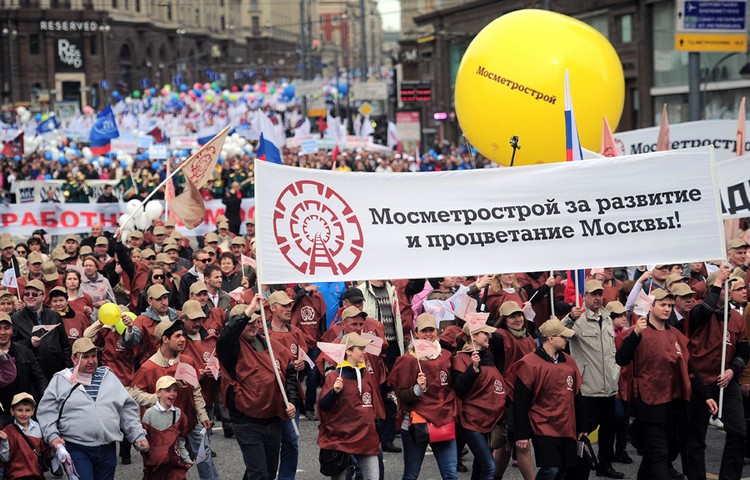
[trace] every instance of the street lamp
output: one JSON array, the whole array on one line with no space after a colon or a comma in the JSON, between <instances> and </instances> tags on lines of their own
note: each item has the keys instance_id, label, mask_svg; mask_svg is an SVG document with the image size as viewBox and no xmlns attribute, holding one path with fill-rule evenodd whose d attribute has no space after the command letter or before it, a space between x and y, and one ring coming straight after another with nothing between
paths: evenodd
<instances>
[{"instance_id":1,"label":"street lamp","mask_svg":"<svg viewBox=\"0 0 750 480\"><path fill-rule=\"evenodd\" d=\"M178 56L176 64L177 69L177 73L176 77L186 68L183 62L182 51L182 41L183 37L186 33L186 28L179 27L176 31L178 38ZM173 83L183 83L181 82L177 82L177 77L175 78Z\"/></svg>"},{"instance_id":2,"label":"street lamp","mask_svg":"<svg viewBox=\"0 0 750 480\"><path fill-rule=\"evenodd\" d=\"M2 30L2 37L8 37L9 60L10 74L10 94L11 104L15 106L15 95L16 91L15 84L15 79L16 75L15 70L15 64L14 41L18 34L17 30L4 27Z\"/></svg>"},{"instance_id":3,"label":"street lamp","mask_svg":"<svg viewBox=\"0 0 750 480\"><path fill-rule=\"evenodd\" d=\"M102 32L102 46L103 68L103 80L107 80L108 76L107 60L108 56L107 47L107 38L111 29L111 26L107 24L99 25L99 31ZM107 93L109 85L105 83L106 88L105 89L105 100L108 98Z\"/></svg>"}]
</instances>

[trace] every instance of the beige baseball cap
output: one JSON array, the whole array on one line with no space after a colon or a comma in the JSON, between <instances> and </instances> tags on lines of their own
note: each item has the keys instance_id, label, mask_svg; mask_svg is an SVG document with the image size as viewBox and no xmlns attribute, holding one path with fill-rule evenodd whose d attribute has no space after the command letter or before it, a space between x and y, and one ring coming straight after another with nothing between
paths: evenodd
<instances>
[{"instance_id":1,"label":"beige baseball cap","mask_svg":"<svg viewBox=\"0 0 750 480\"><path fill-rule=\"evenodd\" d=\"M434 316L427 313L423 313L418 316L416 324L416 330L419 331L423 330L427 328L433 328L437 330L437 322Z\"/></svg>"},{"instance_id":2,"label":"beige baseball cap","mask_svg":"<svg viewBox=\"0 0 750 480\"><path fill-rule=\"evenodd\" d=\"M539 328L540 333L545 337L562 336L569 338L575 336L575 331L571 329L565 327L563 323L559 319L553 318L543 323Z\"/></svg>"},{"instance_id":3,"label":"beige baseball cap","mask_svg":"<svg viewBox=\"0 0 750 480\"><path fill-rule=\"evenodd\" d=\"M147 293L148 297L154 299L158 299L164 296L169 294L169 291L161 284L155 284L148 288Z\"/></svg>"},{"instance_id":4,"label":"beige baseball cap","mask_svg":"<svg viewBox=\"0 0 750 480\"><path fill-rule=\"evenodd\" d=\"M177 385L179 389L184 386L172 376L163 376L158 379L155 385L156 391L169 388L173 385Z\"/></svg>"},{"instance_id":5,"label":"beige baseball cap","mask_svg":"<svg viewBox=\"0 0 750 480\"><path fill-rule=\"evenodd\" d=\"M192 320L200 318L206 318L206 315L201 306L199 302L194 300L187 300L183 305L182 309L182 313Z\"/></svg>"},{"instance_id":6,"label":"beige baseball cap","mask_svg":"<svg viewBox=\"0 0 750 480\"><path fill-rule=\"evenodd\" d=\"M284 291L276 291L269 296L268 301L268 305L276 304L287 305L294 302L289 297Z\"/></svg>"},{"instance_id":7,"label":"beige baseball cap","mask_svg":"<svg viewBox=\"0 0 750 480\"><path fill-rule=\"evenodd\" d=\"M95 346L91 339L87 337L83 337L78 339L73 343L72 348L72 354L75 355L80 353L84 353L88 352L92 350L99 350L99 348Z\"/></svg>"}]
</instances>

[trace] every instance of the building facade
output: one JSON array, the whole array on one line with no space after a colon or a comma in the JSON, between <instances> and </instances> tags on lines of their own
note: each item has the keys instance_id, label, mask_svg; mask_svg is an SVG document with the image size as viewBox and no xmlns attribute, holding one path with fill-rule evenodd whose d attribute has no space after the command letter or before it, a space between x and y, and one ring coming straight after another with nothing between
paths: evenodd
<instances>
[{"instance_id":1,"label":"building facade","mask_svg":"<svg viewBox=\"0 0 750 480\"><path fill-rule=\"evenodd\" d=\"M688 53L674 50L675 0L581 0L574 2L559 0L534 1L530 0L476 0L444 8L435 8L430 12L412 18L416 35L403 35L400 44L401 83L429 88L431 95L399 106L421 110L426 143L431 144L436 140L460 141L461 132L455 114L453 91L457 70L464 52L476 34L493 20L507 13L524 8L545 8L577 18L595 28L609 39L620 57L625 78L625 102L618 130L623 131L655 125L659 122L663 103L668 105L670 123L688 122ZM700 54L701 70L701 110L703 119L736 118L740 100L750 92L750 79L743 77L740 72L748 62L744 53L704 53ZM435 121L435 113L445 119Z\"/></svg>"},{"instance_id":2,"label":"building facade","mask_svg":"<svg viewBox=\"0 0 750 480\"><path fill-rule=\"evenodd\" d=\"M277 0L270 2L255 0L203 0L187 4L174 0L159 2L140 0L0 0L0 103L44 104L53 101L76 101L81 105L98 106L115 90L126 93L145 88L216 81L224 85L249 83L259 79L293 78L301 75L300 22L300 0ZM317 15L310 6L310 15Z\"/></svg>"}]
</instances>

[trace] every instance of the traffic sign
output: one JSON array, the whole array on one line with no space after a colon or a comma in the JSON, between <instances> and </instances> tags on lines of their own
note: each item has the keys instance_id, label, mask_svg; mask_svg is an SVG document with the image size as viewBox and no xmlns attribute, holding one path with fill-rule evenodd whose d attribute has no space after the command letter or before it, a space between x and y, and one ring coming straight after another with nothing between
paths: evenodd
<instances>
[{"instance_id":1,"label":"traffic sign","mask_svg":"<svg viewBox=\"0 0 750 480\"><path fill-rule=\"evenodd\" d=\"M714 0L677 0L676 8L675 49L681 51L689 51L744 52L747 48L747 0L720 1Z\"/></svg>"},{"instance_id":2,"label":"traffic sign","mask_svg":"<svg viewBox=\"0 0 750 480\"><path fill-rule=\"evenodd\" d=\"M106 90L108 90L110 85L109 84L108 80L105 79L100 82L100 88Z\"/></svg>"},{"instance_id":3,"label":"traffic sign","mask_svg":"<svg viewBox=\"0 0 750 480\"><path fill-rule=\"evenodd\" d=\"M151 86L150 82L147 78L143 78L142 80L141 78L140 84L141 88L148 88Z\"/></svg>"},{"instance_id":4,"label":"traffic sign","mask_svg":"<svg viewBox=\"0 0 750 480\"><path fill-rule=\"evenodd\" d=\"M358 112L363 116L367 116L371 114L373 109L372 105L368 102L363 102L358 109Z\"/></svg>"}]
</instances>

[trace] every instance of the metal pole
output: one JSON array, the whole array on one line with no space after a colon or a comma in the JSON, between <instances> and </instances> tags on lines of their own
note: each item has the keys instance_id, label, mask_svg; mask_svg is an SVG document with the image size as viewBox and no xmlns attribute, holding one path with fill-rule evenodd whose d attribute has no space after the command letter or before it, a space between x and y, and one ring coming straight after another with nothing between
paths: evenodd
<instances>
[{"instance_id":1,"label":"metal pole","mask_svg":"<svg viewBox=\"0 0 750 480\"><path fill-rule=\"evenodd\" d=\"M366 80L368 71L367 70L368 65L367 58L367 50L366 27L366 21L365 0L359 0L360 12L360 27L361 31L360 34L361 38L360 59L360 81Z\"/></svg>"},{"instance_id":2,"label":"metal pole","mask_svg":"<svg viewBox=\"0 0 750 480\"><path fill-rule=\"evenodd\" d=\"M14 39L18 32L14 29L9 29L8 36L9 34L9 39L8 46L9 44L10 77L10 94L11 103L15 108L16 98L16 83L15 58L14 43Z\"/></svg>"},{"instance_id":3,"label":"metal pole","mask_svg":"<svg viewBox=\"0 0 750 480\"><path fill-rule=\"evenodd\" d=\"M300 28L300 62L302 69L302 73L303 79L307 80L306 55L306 43L305 20L305 9L304 0L300 0L299 8Z\"/></svg>"},{"instance_id":4,"label":"metal pole","mask_svg":"<svg viewBox=\"0 0 750 480\"><path fill-rule=\"evenodd\" d=\"M697 121L701 119L701 109L702 111L700 85L701 80L700 67L700 56L699 52L689 52L688 62L689 78L689 121Z\"/></svg>"}]
</instances>

